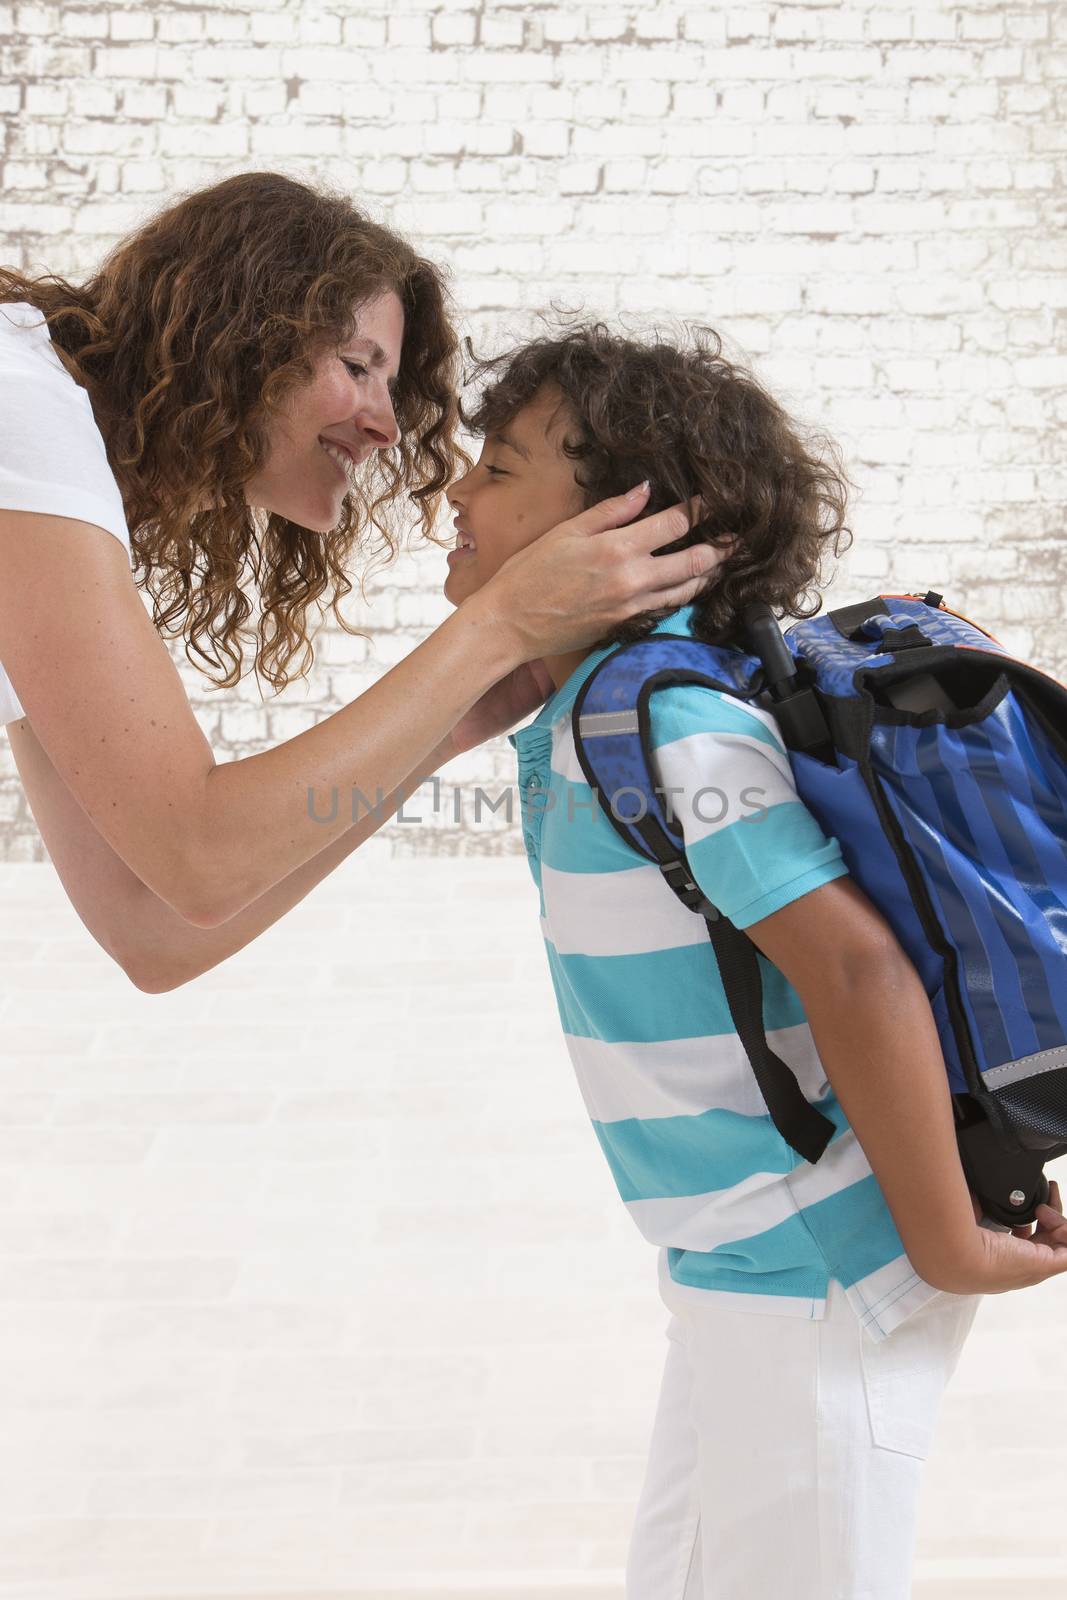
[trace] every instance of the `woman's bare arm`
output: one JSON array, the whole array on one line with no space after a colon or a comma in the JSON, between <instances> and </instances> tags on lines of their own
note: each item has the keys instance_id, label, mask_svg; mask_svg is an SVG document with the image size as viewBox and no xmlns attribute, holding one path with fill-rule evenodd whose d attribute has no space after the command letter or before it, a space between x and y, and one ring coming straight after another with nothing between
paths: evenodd
<instances>
[{"instance_id":1,"label":"woman's bare arm","mask_svg":"<svg viewBox=\"0 0 1067 1600\"><path fill-rule=\"evenodd\" d=\"M0 654L43 750L100 835L144 885L188 922L205 929L224 924L350 831L353 788L373 798L391 793L425 764L476 700L522 660L574 645L575 598L585 595L590 644L617 619L649 604L681 604L694 595L720 557L703 545L651 561L651 553L683 533L688 519L678 507L623 528L640 503L618 498L561 525L518 556L359 699L283 745L239 761L218 765L190 707L178 673L132 582L125 551L113 536L86 523L32 513L0 511Z\"/></svg>"},{"instance_id":2,"label":"woman's bare arm","mask_svg":"<svg viewBox=\"0 0 1067 1600\"><path fill-rule=\"evenodd\" d=\"M433 755L425 773L416 774L326 848L227 921L212 928L195 927L146 887L98 832L58 774L26 719L6 727L22 783L50 857L74 908L87 929L141 991L156 993L171 990L201 975L250 943L291 909L395 813L404 799L452 753L445 747Z\"/></svg>"},{"instance_id":3,"label":"woman's bare arm","mask_svg":"<svg viewBox=\"0 0 1067 1600\"><path fill-rule=\"evenodd\" d=\"M126 554L114 537L89 525L34 515L32 530L9 527L28 520L27 514L0 513L0 652L41 747L100 835L142 883L186 920L206 929L229 919L345 834L351 826L350 790L390 793L437 745L472 701L511 666L502 630L478 627L478 617L456 615L358 701L285 744L238 762L218 765L189 704L180 677L131 579ZM313 819L308 792L313 791L317 816L327 817L333 790L340 796L333 821Z\"/></svg>"}]
</instances>

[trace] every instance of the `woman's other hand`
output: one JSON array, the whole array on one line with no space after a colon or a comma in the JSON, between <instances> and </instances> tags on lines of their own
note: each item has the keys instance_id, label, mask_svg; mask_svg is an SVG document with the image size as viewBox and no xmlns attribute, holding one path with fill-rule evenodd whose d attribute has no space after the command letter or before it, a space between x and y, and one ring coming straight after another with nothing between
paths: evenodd
<instances>
[{"instance_id":1,"label":"woman's other hand","mask_svg":"<svg viewBox=\"0 0 1067 1600\"><path fill-rule=\"evenodd\" d=\"M446 760L478 746L498 734L505 732L540 708L554 688L553 681L543 661L538 658L520 665L486 692L454 727L442 750L442 757Z\"/></svg>"}]
</instances>

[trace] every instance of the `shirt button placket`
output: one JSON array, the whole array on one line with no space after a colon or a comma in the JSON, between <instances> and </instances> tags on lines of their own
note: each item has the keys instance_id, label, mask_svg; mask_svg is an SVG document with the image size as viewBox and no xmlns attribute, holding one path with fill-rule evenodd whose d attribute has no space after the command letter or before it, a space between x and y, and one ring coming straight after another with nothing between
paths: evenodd
<instances>
[{"instance_id":1,"label":"shirt button placket","mask_svg":"<svg viewBox=\"0 0 1067 1600\"><path fill-rule=\"evenodd\" d=\"M537 855L539 850L540 821L543 814L543 803L535 813L534 795L540 793L543 787L540 774L535 770L529 772L523 780L526 792L524 800L524 816L526 825L523 836L528 852L532 855Z\"/></svg>"}]
</instances>

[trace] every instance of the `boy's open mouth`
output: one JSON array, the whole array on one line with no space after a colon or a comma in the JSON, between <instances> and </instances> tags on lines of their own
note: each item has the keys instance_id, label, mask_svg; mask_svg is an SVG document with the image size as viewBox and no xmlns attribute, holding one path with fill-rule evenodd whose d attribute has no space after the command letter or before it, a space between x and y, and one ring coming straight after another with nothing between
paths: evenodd
<instances>
[{"instance_id":1,"label":"boy's open mouth","mask_svg":"<svg viewBox=\"0 0 1067 1600\"><path fill-rule=\"evenodd\" d=\"M456 543L450 554L472 553L476 547L475 541L472 535L456 523Z\"/></svg>"}]
</instances>

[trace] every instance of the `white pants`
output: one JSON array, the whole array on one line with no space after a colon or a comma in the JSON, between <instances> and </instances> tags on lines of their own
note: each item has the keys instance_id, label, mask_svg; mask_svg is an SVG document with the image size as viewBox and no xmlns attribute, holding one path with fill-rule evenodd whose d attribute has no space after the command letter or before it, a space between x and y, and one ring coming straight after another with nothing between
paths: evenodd
<instances>
[{"instance_id":1,"label":"white pants","mask_svg":"<svg viewBox=\"0 0 1067 1600\"><path fill-rule=\"evenodd\" d=\"M671 1313L667 1360L627 1567L626 1600L908 1600L923 1466L933 1439L940 1402L983 1297L946 1294L933 1298L876 1345L863 1331L839 1283L831 1281L823 1321L721 1309L709 1295L681 1294L664 1273L661 1291Z\"/></svg>"}]
</instances>

